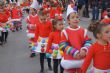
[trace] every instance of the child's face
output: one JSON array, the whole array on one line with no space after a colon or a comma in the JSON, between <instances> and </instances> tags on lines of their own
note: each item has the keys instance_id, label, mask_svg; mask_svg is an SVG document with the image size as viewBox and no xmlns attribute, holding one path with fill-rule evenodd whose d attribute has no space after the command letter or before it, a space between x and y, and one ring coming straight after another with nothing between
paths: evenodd
<instances>
[{"instance_id":1,"label":"child's face","mask_svg":"<svg viewBox=\"0 0 110 73\"><path fill-rule=\"evenodd\" d=\"M110 25L103 27L101 33L100 32L101 39L107 42L110 42Z\"/></svg>"},{"instance_id":2,"label":"child's face","mask_svg":"<svg viewBox=\"0 0 110 73\"><path fill-rule=\"evenodd\" d=\"M39 18L41 22L41 23L45 23L46 21L47 16L45 14L44 16L40 15Z\"/></svg>"},{"instance_id":3,"label":"child's face","mask_svg":"<svg viewBox=\"0 0 110 73\"><path fill-rule=\"evenodd\" d=\"M59 30L63 30L64 26L62 21L58 21L56 25L56 29Z\"/></svg>"},{"instance_id":4,"label":"child's face","mask_svg":"<svg viewBox=\"0 0 110 73\"><path fill-rule=\"evenodd\" d=\"M0 6L0 12L3 12L3 6Z\"/></svg>"},{"instance_id":5,"label":"child's face","mask_svg":"<svg viewBox=\"0 0 110 73\"><path fill-rule=\"evenodd\" d=\"M34 9L32 7L30 10L30 14L34 15L35 13Z\"/></svg>"},{"instance_id":6,"label":"child's face","mask_svg":"<svg viewBox=\"0 0 110 73\"><path fill-rule=\"evenodd\" d=\"M71 13L69 17L68 22L69 23L71 28L74 28L78 26L79 21L79 17L77 13Z\"/></svg>"}]
</instances>

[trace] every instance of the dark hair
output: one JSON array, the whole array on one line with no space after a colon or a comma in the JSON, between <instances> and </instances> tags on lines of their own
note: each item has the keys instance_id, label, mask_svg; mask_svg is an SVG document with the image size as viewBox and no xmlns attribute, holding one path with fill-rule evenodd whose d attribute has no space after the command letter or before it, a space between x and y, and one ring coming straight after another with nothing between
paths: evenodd
<instances>
[{"instance_id":1,"label":"dark hair","mask_svg":"<svg viewBox=\"0 0 110 73\"><path fill-rule=\"evenodd\" d=\"M38 12L38 15L43 15L41 16L47 15L47 11L42 8L40 8Z\"/></svg>"},{"instance_id":2,"label":"dark hair","mask_svg":"<svg viewBox=\"0 0 110 73\"><path fill-rule=\"evenodd\" d=\"M53 24L52 28L53 26L53 31L57 30L56 29L55 27L58 22L63 20L55 19L53 20L52 21L52 26Z\"/></svg>"},{"instance_id":3,"label":"dark hair","mask_svg":"<svg viewBox=\"0 0 110 73\"><path fill-rule=\"evenodd\" d=\"M5 5L3 1L0 1L0 6L4 7L3 6Z\"/></svg>"},{"instance_id":4,"label":"dark hair","mask_svg":"<svg viewBox=\"0 0 110 73\"><path fill-rule=\"evenodd\" d=\"M99 38L97 36L97 34L101 32L103 27L107 26L109 24L102 23L98 21L99 22L93 21L90 23L90 27L89 25L88 29L91 33L92 31L95 38Z\"/></svg>"}]
</instances>

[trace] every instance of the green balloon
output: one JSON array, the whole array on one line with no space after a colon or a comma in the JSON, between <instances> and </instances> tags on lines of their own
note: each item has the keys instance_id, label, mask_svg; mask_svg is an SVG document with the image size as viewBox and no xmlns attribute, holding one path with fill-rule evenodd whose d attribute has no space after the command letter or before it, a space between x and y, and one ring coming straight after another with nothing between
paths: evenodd
<instances>
[{"instance_id":1,"label":"green balloon","mask_svg":"<svg viewBox=\"0 0 110 73\"><path fill-rule=\"evenodd\" d=\"M58 50L55 50L54 53L57 54L58 54Z\"/></svg>"}]
</instances>

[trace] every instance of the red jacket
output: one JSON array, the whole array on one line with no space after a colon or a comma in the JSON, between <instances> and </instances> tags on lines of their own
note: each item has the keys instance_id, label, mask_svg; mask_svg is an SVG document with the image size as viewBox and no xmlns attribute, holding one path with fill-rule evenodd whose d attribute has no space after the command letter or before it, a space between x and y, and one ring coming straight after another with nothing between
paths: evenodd
<instances>
[{"instance_id":1,"label":"red jacket","mask_svg":"<svg viewBox=\"0 0 110 73\"><path fill-rule=\"evenodd\" d=\"M37 26L35 35L36 37L35 39L36 43L39 36L43 38L45 38L49 36L49 35L52 31L52 23L50 21L46 21L46 23L45 24L40 22Z\"/></svg>"},{"instance_id":2,"label":"red jacket","mask_svg":"<svg viewBox=\"0 0 110 73\"><path fill-rule=\"evenodd\" d=\"M102 19L101 22L106 24L110 24L110 18L104 18L106 19Z\"/></svg>"},{"instance_id":3,"label":"red jacket","mask_svg":"<svg viewBox=\"0 0 110 73\"><path fill-rule=\"evenodd\" d=\"M74 48L78 51L80 51L80 50L84 45L85 41L87 41L89 39L87 35L86 34L86 30L80 27L76 28L78 29L73 29L69 27L66 29L65 28L66 34L63 32L62 31L61 42L68 42L69 44L69 46ZM67 52L65 49L64 54L64 59L67 60L74 60L75 58L70 54L65 53ZM66 37L66 35L67 35L67 36Z\"/></svg>"},{"instance_id":4,"label":"red jacket","mask_svg":"<svg viewBox=\"0 0 110 73\"><path fill-rule=\"evenodd\" d=\"M7 22L9 17L6 13L5 15L5 11L4 13L0 13L0 22L3 23Z\"/></svg>"},{"instance_id":5,"label":"red jacket","mask_svg":"<svg viewBox=\"0 0 110 73\"><path fill-rule=\"evenodd\" d=\"M50 33L48 43L47 47L47 51L48 53L51 48L52 46L52 43L57 44L59 44L61 40L61 31L60 30L56 30L56 31Z\"/></svg>"},{"instance_id":6,"label":"red jacket","mask_svg":"<svg viewBox=\"0 0 110 73\"><path fill-rule=\"evenodd\" d=\"M89 51L82 66L82 73L86 73L87 70L93 58L93 66L98 69L105 70L110 69L110 44L106 45L102 45L97 42L93 44L89 50ZM105 50L104 48L105 46Z\"/></svg>"},{"instance_id":7,"label":"red jacket","mask_svg":"<svg viewBox=\"0 0 110 73\"><path fill-rule=\"evenodd\" d=\"M37 14L34 16L33 15L30 15L27 18L26 22L28 23L28 25L35 25L36 26L38 25L39 22L39 19ZM30 28L28 28L29 33L35 33L36 28L35 30L32 30ZM36 27L37 28L37 27Z\"/></svg>"},{"instance_id":8,"label":"red jacket","mask_svg":"<svg viewBox=\"0 0 110 73\"><path fill-rule=\"evenodd\" d=\"M20 19L22 17L22 13L21 10L17 9L18 8L13 8L11 12L11 15L12 19Z\"/></svg>"}]
</instances>

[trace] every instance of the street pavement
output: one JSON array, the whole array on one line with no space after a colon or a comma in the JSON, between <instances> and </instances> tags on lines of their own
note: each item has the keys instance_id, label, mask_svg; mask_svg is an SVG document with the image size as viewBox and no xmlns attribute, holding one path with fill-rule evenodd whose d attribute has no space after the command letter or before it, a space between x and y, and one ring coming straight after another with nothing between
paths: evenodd
<instances>
[{"instance_id":1,"label":"street pavement","mask_svg":"<svg viewBox=\"0 0 110 73\"><path fill-rule=\"evenodd\" d=\"M28 40L26 36L26 24L23 20L23 30L21 30L17 32L10 32L9 35L7 42L8 41L3 47L1 45L0 48L0 73L39 73L40 69L39 55L37 54L38 55L34 58L30 58L29 55L30 57L30 49L28 47ZM89 23L89 19L85 18L82 18L82 22L81 20L80 25L86 28L88 27ZM48 69L46 59L45 61L45 67L46 73L53 73L52 71L48 71ZM89 31L89 34L88 32L89 36L93 38L91 33Z\"/></svg>"}]
</instances>

